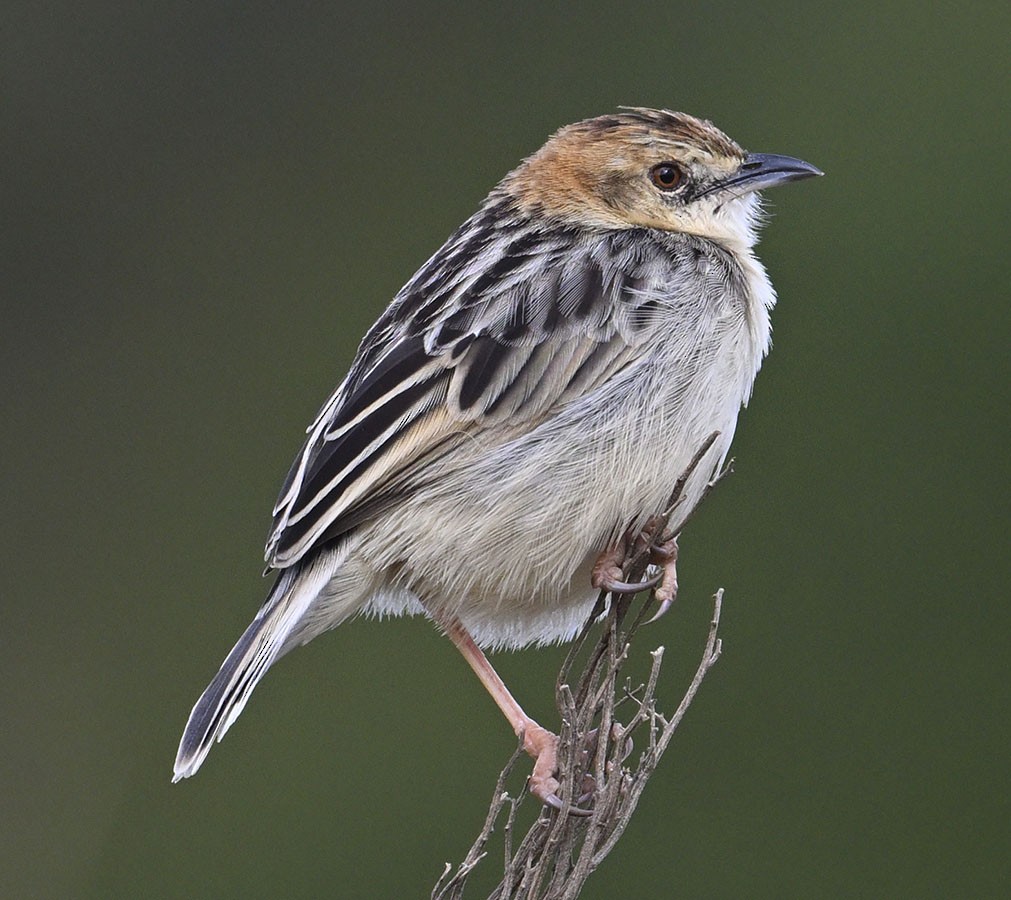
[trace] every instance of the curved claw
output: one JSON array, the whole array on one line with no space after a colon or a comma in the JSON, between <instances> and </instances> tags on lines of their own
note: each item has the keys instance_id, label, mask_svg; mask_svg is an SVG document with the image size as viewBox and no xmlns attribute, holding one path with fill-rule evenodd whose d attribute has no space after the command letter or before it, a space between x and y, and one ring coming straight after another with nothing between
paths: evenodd
<instances>
[{"instance_id":1,"label":"curved claw","mask_svg":"<svg viewBox=\"0 0 1011 900\"><path fill-rule=\"evenodd\" d=\"M668 612L672 605L672 601L669 599L664 599L659 605L657 612L648 620L644 624L648 625L655 622Z\"/></svg>"},{"instance_id":2,"label":"curved claw","mask_svg":"<svg viewBox=\"0 0 1011 900\"><path fill-rule=\"evenodd\" d=\"M592 815L592 811L581 808L577 806L569 806L567 809L564 803L556 794L552 793L542 798L544 804L558 811L567 811L569 815L580 817L588 817Z\"/></svg>"},{"instance_id":3,"label":"curved claw","mask_svg":"<svg viewBox=\"0 0 1011 900\"><path fill-rule=\"evenodd\" d=\"M662 569L655 575L640 582L626 582L610 579L603 579L598 586L603 589L609 592L619 594L634 594L645 590L654 588L661 583L664 577L664 573Z\"/></svg>"}]
</instances>

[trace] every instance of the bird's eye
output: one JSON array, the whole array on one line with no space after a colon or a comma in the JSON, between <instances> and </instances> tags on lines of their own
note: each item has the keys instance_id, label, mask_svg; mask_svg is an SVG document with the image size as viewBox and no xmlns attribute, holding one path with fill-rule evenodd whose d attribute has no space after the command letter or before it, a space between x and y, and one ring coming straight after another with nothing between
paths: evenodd
<instances>
[{"instance_id":1,"label":"bird's eye","mask_svg":"<svg viewBox=\"0 0 1011 900\"><path fill-rule=\"evenodd\" d=\"M664 191L672 191L678 188L684 180L684 175L681 169L675 164L671 162L664 162L654 166L650 172L650 177L653 184L660 189Z\"/></svg>"}]
</instances>

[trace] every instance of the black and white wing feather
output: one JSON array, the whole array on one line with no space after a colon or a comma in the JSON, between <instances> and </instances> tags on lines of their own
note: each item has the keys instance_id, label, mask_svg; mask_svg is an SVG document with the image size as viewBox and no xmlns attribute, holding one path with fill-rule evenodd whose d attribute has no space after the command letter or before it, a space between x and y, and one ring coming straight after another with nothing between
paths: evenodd
<instances>
[{"instance_id":1,"label":"black and white wing feather","mask_svg":"<svg viewBox=\"0 0 1011 900\"><path fill-rule=\"evenodd\" d=\"M533 428L563 406L589 393L638 356L634 348L645 339L644 328L671 273L670 255L651 253L642 231L585 232L533 226L490 205L466 222L405 286L363 340L349 375L321 410L281 490L265 558L272 567L287 567L311 550L337 538L396 503L423 483L430 464L477 435L492 445Z\"/></svg>"}]
</instances>

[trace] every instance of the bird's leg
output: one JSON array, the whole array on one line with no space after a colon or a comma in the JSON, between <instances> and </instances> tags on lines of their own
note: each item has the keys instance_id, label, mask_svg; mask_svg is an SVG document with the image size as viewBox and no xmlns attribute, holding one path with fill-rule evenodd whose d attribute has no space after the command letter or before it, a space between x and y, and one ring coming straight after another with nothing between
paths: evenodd
<instances>
[{"instance_id":1,"label":"bird's leg","mask_svg":"<svg viewBox=\"0 0 1011 900\"><path fill-rule=\"evenodd\" d=\"M558 736L541 726L525 713L464 626L457 617L429 609L430 613L456 646L500 709L518 736L522 735L524 751L534 759L533 771L528 783L531 793L545 804L559 810L564 809L564 804L557 794L559 783L556 777ZM589 811L569 806L569 813L577 815L589 815Z\"/></svg>"}]
</instances>

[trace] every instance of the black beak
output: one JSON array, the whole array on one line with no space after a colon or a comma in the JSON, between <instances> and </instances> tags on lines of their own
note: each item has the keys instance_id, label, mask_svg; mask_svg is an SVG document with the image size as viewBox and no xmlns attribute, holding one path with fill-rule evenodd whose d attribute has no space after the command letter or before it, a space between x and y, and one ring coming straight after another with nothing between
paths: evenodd
<instances>
[{"instance_id":1,"label":"black beak","mask_svg":"<svg viewBox=\"0 0 1011 900\"><path fill-rule=\"evenodd\" d=\"M823 175L822 171L807 162L788 156L773 154L749 153L737 172L727 179L711 186L702 192L699 196L731 189L736 193L743 194L761 190L796 180Z\"/></svg>"}]
</instances>

